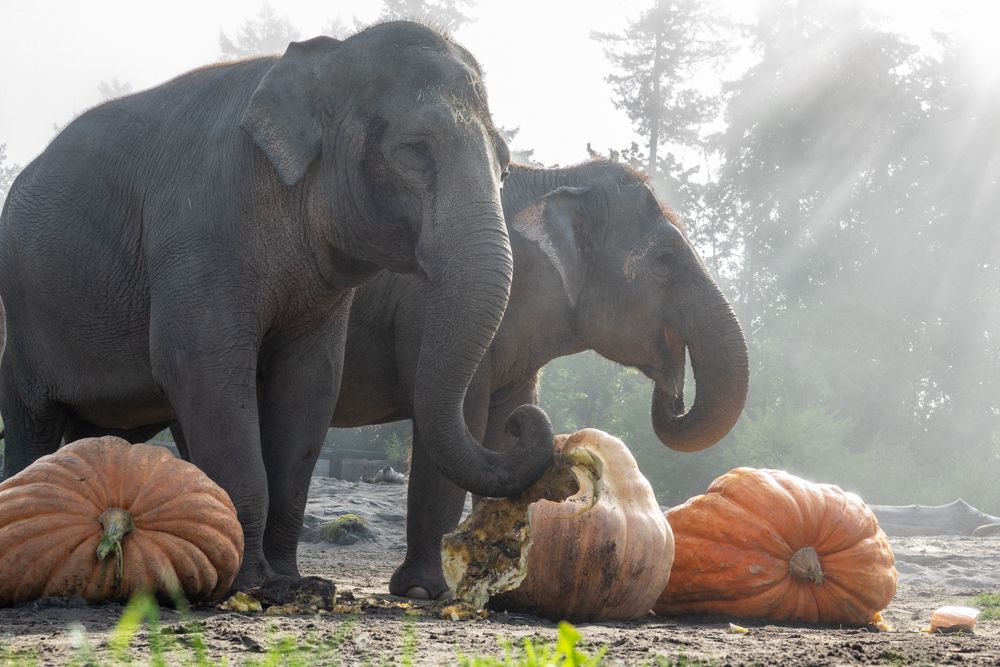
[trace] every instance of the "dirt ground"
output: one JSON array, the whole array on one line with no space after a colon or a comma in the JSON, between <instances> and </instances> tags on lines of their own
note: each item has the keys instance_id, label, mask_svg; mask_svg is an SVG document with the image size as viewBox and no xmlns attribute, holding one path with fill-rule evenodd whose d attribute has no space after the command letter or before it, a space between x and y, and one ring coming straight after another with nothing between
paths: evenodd
<instances>
[{"instance_id":1,"label":"dirt ground","mask_svg":"<svg viewBox=\"0 0 1000 667\"><path fill-rule=\"evenodd\" d=\"M580 648L589 653L607 645L606 664L811 665L887 664L892 665L1000 665L1000 621L981 621L974 634L931 635L919 632L937 606L962 603L983 591L1000 591L1000 538L925 537L892 539L900 576L899 591L884 615L893 630L886 632L858 629L777 626L738 619L699 618L665 619L652 616L635 623L584 623L577 626L584 638ZM303 664L456 664L458 654L501 657L504 637L518 645L526 638L545 643L555 642L557 624L525 615L499 613L479 620L447 621L386 595L389 576L403 555L404 487L400 485L351 483L316 478L311 491L309 511L315 517L330 518L351 510L368 521L375 539L346 546L304 542L299 546L302 573L320 575L336 581L339 595L350 592L365 609L355 614L284 616L230 612L209 608L194 610L209 659L234 664L258 663L284 638L299 646L338 643L337 648L317 648ZM96 664L107 664L110 639L124 608L118 604L87 605L80 602L47 600L0 611L0 657L32 656L41 664L67 664L90 653ZM140 664L149 660L151 636L143 630L131 644L129 656ZM189 626L178 612L160 608L161 625L178 633ZM179 634L185 652L176 655L176 662L190 661L192 638ZM747 634L728 633L730 619L750 628Z\"/></svg>"}]
</instances>

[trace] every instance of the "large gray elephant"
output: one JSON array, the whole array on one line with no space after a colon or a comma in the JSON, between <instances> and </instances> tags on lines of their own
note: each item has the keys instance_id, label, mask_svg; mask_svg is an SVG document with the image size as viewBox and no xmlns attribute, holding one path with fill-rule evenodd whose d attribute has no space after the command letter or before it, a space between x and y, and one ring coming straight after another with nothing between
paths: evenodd
<instances>
[{"instance_id":1,"label":"large gray elephant","mask_svg":"<svg viewBox=\"0 0 1000 667\"><path fill-rule=\"evenodd\" d=\"M498 190L510 156L491 121L478 65L469 52L432 30L409 22L378 24L343 41L322 37L290 45L284 55L213 66L190 72L156 88L101 105L77 118L16 178L0 220L0 293L9 316L8 343L0 374L9 476L57 448L64 433L149 432L177 420L188 438L190 459L225 489L236 504L246 543L237 589L271 581L297 583L296 549L310 475L337 402L349 309L355 288L380 268L416 273L427 294L424 330L414 373L414 421L436 448L428 457L454 484L479 494L508 496L531 484L551 462L551 428L543 412L529 407L512 417L511 431L519 436L516 450L501 455L480 447L462 419L462 398L507 304L513 263Z\"/></svg>"},{"instance_id":2,"label":"large gray elephant","mask_svg":"<svg viewBox=\"0 0 1000 667\"><path fill-rule=\"evenodd\" d=\"M514 165L502 191L503 207L510 231L515 266L511 299L496 336L467 392L464 414L473 433L488 449L505 449L504 421L518 405L537 402L536 387L540 368L554 358L590 349L615 362L637 368L655 382L651 407L654 430L663 443L676 450L696 451L714 444L728 432L742 412L748 385L747 348L736 316L670 213L661 207L642 175L614 162L596 161L564 169L536 169ZM356 426L412 418L421 389L416 382L423 331L423 286L412 277L381 273L357 291L349 323L343 388L334 416L334 426ZM440 539L460 518L466 492L449 481L433 458L436 438L415 422L407 519L407 555L389 583L391 592L400 595L437 597L447 592L440 564ZM683 401L685 349L689 350L697 388L696 400L686 414Z\"/></svg>"}]
</instances>

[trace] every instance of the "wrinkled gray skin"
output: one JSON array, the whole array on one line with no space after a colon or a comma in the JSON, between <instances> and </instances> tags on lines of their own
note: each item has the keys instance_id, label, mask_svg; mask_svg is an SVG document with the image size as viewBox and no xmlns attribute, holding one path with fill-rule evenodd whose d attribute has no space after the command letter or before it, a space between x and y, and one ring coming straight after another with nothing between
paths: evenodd
<instances>
[{"instance_id":1,"label":"wrinkled gray skin","mask_svg":"<svg viewBox=\"0 0 1000 667\"><path fill-rule=\"evenodd\" d=\"M664 443L675 450L696 451L714 444L728 432L742 412L748 384L747 349L735 315L688 241L662 209L641 176L615 163L599 161L565 169L538 170L514 165L502 191L503 208L510 231L515 265L511 299L498 331L468 391L464 409L470 429L488 448L500 451L509 446L502 427L510 412L523 403L536 403L538 371L553 358L591 349L620 364L636 367L655 382L651 412L656 433ZM413 418L416 374L423 327L423 286L411 277L381 273L358 290L349 321L343 391L336 407L333 426L357 426ZM465 492L447 480L433 463L434 437L415 423L407 519L407 556L389 583L392 594L435 598L447 592L440 564L440 540L460 519ZM685 415L683 399L685 347L690 353L697 386L697 399Z\"/></svg>"},{"instance_id":2,"label":"wrinkled gray skin","mask_svg":"<svg viewBox=\"0 0 1000 667\"><path fill-rule=\"evenodd\" d=\"M519 444L505 456L483 449L469 433L462 415L463 394L506 308L513 264L498 192L509 154L490 121L478 66L468 52L426 27L399 21L375 26L342 42L323 37L291 44L285 54L195 70L154 89L103 104L74 120L14 182L0 221L0 291L10 323L0 378L9 476L58 447L61 440L110 431L138 440L177 420L188 439L190 459L230 493L244 530L245 551L236 589L271 581L297 581L296 550L310 476L338 397L348 314L354 288L381 268L416 273L427 294L423 340L414 369L414 423L435 442L429 458L454 484L483 495L512 495L535 480L551 460L551 429L542 411L528 406L511 420Z\"/></svg>"}]
</instances>

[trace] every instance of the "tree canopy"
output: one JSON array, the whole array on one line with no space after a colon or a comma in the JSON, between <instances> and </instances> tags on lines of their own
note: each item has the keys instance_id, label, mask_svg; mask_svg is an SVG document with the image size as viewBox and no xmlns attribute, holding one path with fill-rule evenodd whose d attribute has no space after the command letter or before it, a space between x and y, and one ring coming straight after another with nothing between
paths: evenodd
<instances>
[{"instance_id":1,"label":"tree canopy","mask_svg":"<svg viewBox=\"0 0 1000 667\"><path fill-rule=\"evenodd\" d=\"M622 424L665 501L680 502L715 476L738 464L786 468L817 479L836 481L880 502L946 502L959 497L995 509L1000 507L1000 489L993 482L1000 471L1000 405L997 401L1000 274L994 258L1000 235L990 213L998 206L1000 89L976 85L981 75L956 45L940 34L935 49L921 48L885 28L861 3L777 0L766 3L750 30L754 63L723 89L724 130L698 139L718 156L713 173L690 171L681 149L692 145L691 124L662 124L659 140L682 157L655 165L654 183L669 183L673 174L690 174L678 208L693 228L692 238L718 275L746 327L752 365L751 392L743 419L723 442L701 455L666 455L649 428L622 416L648 400L648 382L619 402L619 414L604 415L605 424ZM618 87L619 100L641 132L656 120L627 87ZM611 53L613 64L627 62L636 81L658 63L653 50L636 49L630 61ZM558 376L585 376L593 361L562 360ZM620 370L593 387L615 394L631 371ZM666 3L657 2L623 37L628 37ZM636 145L620 151L621 159L636 161ZM577 416L601 399L582 398ZM741 37L734 31L720 36L735 44Z\"/></svg>"}]
</instances>

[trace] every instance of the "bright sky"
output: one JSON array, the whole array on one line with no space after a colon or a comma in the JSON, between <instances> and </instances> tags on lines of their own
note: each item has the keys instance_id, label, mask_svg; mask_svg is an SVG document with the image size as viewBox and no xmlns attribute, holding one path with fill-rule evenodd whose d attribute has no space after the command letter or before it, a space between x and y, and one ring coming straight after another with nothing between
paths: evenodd
<instances>
[{"instance_id":1,"label":"bright sky","mask_svg":"<svg viewBox=\"0 0 1000 667\"><path fill-rule=\"evenodd\" d=\"M6 143L9 162L25 165L54 137L54 126L64 126L77 114L101 101L97 85L102 81L129 82L135 91L153 86L187 70L219 59L219 29L233 37L244 20L259 13L262 1L214 0L59 2L52 0L0 0L0 143ZM597 3L578 0L480 0L474 10L479 19L456 32L456 39L472 51L485 69L491 108L499 125L522 128L513 148L535 148L535 158L546 164L575 162L585 159L587 141L600 150L627 145L634 137L625 113L614 108L605 78L609 70L600 45L590 39L590 31L618 32L653 0L617 0ZM925 37L930 26L958 28L977 45L993 68L1000 59L995 30L1000 23L1000 3L996 0L950 0L946 3L923 0L872 0L872 4L889 14L896 29ZM337 14L350 26L354 16L366 23L375 18L382 3L362 0L275 0L272 5L280 15L285 13L305 38L318 34ZM745 15L748 2L731 1Z\"/></svg>"}]
</instances>

